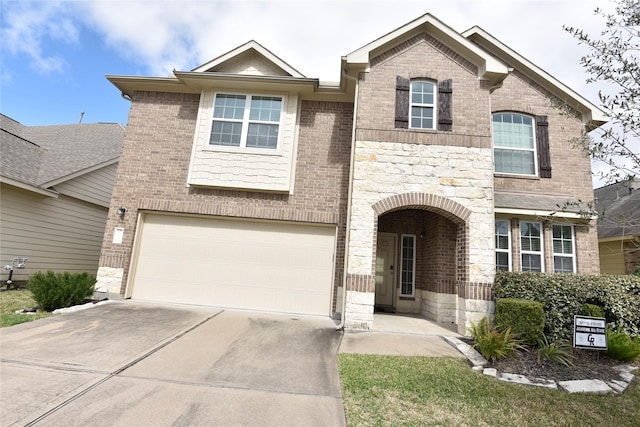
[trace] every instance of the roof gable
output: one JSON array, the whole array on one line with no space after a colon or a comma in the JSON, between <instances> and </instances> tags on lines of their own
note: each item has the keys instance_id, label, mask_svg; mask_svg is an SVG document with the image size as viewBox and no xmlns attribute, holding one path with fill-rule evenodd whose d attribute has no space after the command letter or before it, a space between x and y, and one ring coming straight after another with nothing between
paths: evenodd
<instances>
[{"instance_id":1,"label":"roof gable","mask_svg":"<svg viewBox=\"0 0 640 427\"><path fill-rule=\"evenodd\" d=\"M222 73L267 76L300 77L304 79L305 76L255 41L252 40L200 66L192 70L194 72L213 72Z\"/></svg>"},{"instance_id":2,"label":"roof gable","mask_svg":"<svg viewBox=\"0 0 640 427\"><path fill-rule=\"evenodd\" d=\"M597 127L607 122L608 119L603 111L567 86L498 40L480 27L476 26L462 33L465 38L482 48L486 49L510 66L517 69L525 74L534 81L547 89L560 99L569 103L572 108L576 108L584 117L585 124L593 128Z\"/></svg>"},{"instance_id":3,"label":"roof gable","mask_svg":"<svg viewBox=\"0 0 640 427\"><path fill-rule=\"evenodd\" d=\"M457 53L478 67L478 78L487 79L491 85L495 84L505 78L509 72L506 65L458 33L430 14L425 14L419 18L358 49L343 57L348 69L365 69L369 67L371 59L393 48L399 44L421 33L427 33L439 40Z\"/></svg>"}]
</instances>

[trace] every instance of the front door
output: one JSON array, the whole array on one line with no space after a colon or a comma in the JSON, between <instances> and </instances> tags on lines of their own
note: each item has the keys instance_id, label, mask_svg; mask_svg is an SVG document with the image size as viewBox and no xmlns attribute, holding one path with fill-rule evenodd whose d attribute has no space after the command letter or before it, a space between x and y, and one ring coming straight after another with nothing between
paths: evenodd
<instances>
[{"instance_id":1,"label":"front door","mask_svg":"<svg viewBox=\"0 0 640 427\"><path fill-rule=\"evenodd\" d=\"M394 302L395 274L396 248L396 234L379 233L377 239L375 293L375 306L383 306L392 307Z\"/></svg>"}]
</instances>

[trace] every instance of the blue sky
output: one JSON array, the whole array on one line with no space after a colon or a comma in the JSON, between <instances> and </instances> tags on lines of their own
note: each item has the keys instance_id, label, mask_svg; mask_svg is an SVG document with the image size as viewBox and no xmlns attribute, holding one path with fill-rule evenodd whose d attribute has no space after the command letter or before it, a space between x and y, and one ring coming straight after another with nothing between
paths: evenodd
<instances>
[{"instance_id":1,"label":"blue sky","mask_svg":"<svg viewBox=\"0 0 640 427\"><path fill-rule=\"evenodd\" d=\"M332 1L183 1L143 0L111 1L107 0L45 1L1 0L0 65L0 112L26 125L78 123L80 112L84 112L83 123L114 122L126 125L129 104L106 78L106 74L168 77L172 69L190 70L250 40L255 40L308 77L334 81L339 79L340 57L429 12L459 32L478 25L510 47L597 105L599 85L585 85L586 75L578 61L587 50L562 29L562 25L572 25L594 33L602 29L603 19L593 14L596 7L611 7L610 2L589 0L512 0Z\"/></svg>"}]
</instances>

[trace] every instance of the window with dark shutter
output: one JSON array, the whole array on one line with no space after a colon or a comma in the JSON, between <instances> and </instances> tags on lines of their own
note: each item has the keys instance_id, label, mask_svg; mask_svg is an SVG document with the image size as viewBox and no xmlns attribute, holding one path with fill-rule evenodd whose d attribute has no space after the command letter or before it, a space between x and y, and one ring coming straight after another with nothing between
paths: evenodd
<instances>
[{"instance_id":1,"label":"window with dark shutter","mask_svg":"<svg viewBox=\"0 0 640 427\"><path fill-rule=\"evenodd\" d=\"M551 169L550 153L549 140L547 116L535 116L536 124L536 136L539 160L540 176L542 178L551 178Z\"/></svg>"},{"instance_id":2,"label":"window with dark shutter","mask_svg":"<svg viewBox=\"0 0 640 427\"><path fill-rule=\"evenodd\" d=\"M451 78L446 80L440 81L438 83L438 124L437 128L441 131L451 131L452 129L452 88L452 82Z\"/></svg>"},{"instance_id":3,"label":"window with dark shutter","mask_svg":"<svg viewBox=\"0 0 640 427\"><path fill-rule=\"evenodd\" d=\"M409 126L409 104L410 84L410 80L401 76L397 76L396 81L396 94L395 117L395 127L407 129Z\"/></svg>"}]
</instances>

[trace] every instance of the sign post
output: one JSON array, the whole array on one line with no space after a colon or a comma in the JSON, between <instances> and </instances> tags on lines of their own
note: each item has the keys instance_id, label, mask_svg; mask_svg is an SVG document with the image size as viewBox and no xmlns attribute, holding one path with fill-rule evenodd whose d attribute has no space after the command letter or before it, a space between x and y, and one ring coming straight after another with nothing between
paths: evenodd
<instances>
[{"instance_id":1,"label":"sign post","mask_svg":"<svg viewBox=\"0 0 640 427\"><path fill-rule=\"evenodd\" d=\"M584 316L574 315L574 333L573 346L576 348L595 350L607 350L606 323L606 319Z\"/></svg>"}]
</instances>

